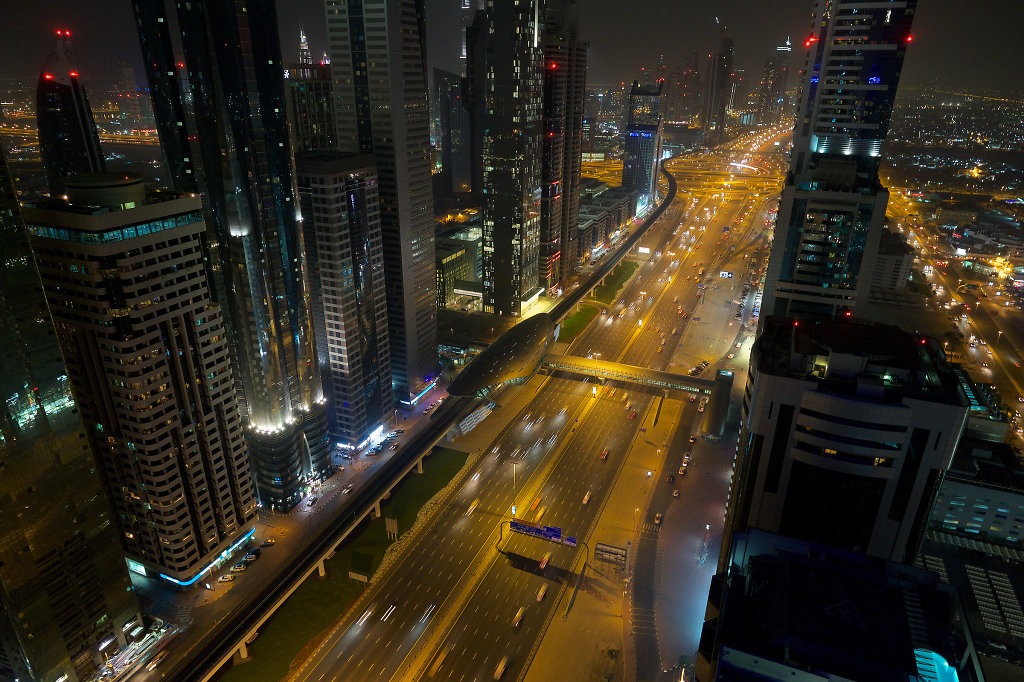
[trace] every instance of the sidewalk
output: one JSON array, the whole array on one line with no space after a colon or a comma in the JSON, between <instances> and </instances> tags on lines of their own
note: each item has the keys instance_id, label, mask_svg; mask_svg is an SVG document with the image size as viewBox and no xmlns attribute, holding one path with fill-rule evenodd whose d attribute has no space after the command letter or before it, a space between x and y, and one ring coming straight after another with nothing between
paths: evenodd
<instances>
[{"instance_id":1,"label":"sidewalk","mask_svg":"<svg viewBox=\"0 0 1024 682\"><path fill-rule=\"evenodd\" d=\"M598 542L626 549L632 554L637 530L652 522L641 516L650 495L659 480L661 464L666 454L666 444L677 427L684 403L675 399L664 399L656 427L653 423L660 398L655 398L641 425L647 432L639 432L630 449L605 500L593 530L586 539L590 549L590 560L584 581L567 618L562 618L572 593L571 581L562 592L525 677L525 682L549 682L554 679L577 680L599 680L610 674L612 680L634 680L635 665L632 654L626 567L595 559L594 548ZM572 571L578 572L583 564L579 558Z\"/></svg>"}]
</instances>

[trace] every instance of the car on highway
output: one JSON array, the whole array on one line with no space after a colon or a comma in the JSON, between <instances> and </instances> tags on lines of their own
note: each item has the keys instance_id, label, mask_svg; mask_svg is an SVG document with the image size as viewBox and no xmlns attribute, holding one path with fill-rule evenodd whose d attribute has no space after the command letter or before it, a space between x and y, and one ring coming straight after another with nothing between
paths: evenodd
<instances>
[{"instance_id":1,"label":"car on highway","mask_svg":"<svg viewBox=\"0 0 1024 682\"><path fill-rule=\"evenodd\" d=\"M495 670L493 678L495 680L500 680L504 674L508 664L508 656L504 656L499 662Z\"/></svg>"},{"instance_id":2,"label":"car on highway","mask_svg":"<svg viewBox=\"0 0 1024 682\"><path fill-rule=\"evenodd\" d=\"M260 546L264 548L271 547L276 544L276 540L272 538L267 538Z\"/></svg>"},{"instance_id":3,"label":"car on highway","mask_svg":"<svg viewBox=\"0 0 1024 682\"><path fill-rule=\"evenodd\" d=\"M584 505L588 504L589 501L592 494L588 491L583 498L582 503Z\"/></svg>"},{"instance_id":4,"label":"car on highway","mask_svg":"<svg viewBox=\"0 0 1024 682\"><path fill-rule=\"evenodd\" d=\"M542 585L539 589L536 596L536 602L542 602L546 596L547 590L547 585Z\"/></svg>"},{"instance_id":5,"label":"car on highway","mask_svg":"<svg viewBox=\"0 0 1024 682\"><path fill-rule=\"evenodd\" d=\"M689 438L689 442L691 443L694 443L696 439L696 436L692 434L691 435Z\"/></svg>"},{"instance_id":6,"label":"car on highway","mask_svg":"<svg viewBox=\"0 0 1024 682\"><path fill-rule=\"evenodd\" d=\"M687 466L684 462L679 468L678 473L681 477L682 476L686 474Z\"/></svg>"},{"instance_id":7,"label":"car on highway","mask_svg":"<svg viewBox=\"0 0 1024 682\"><path fill-rule=\"evenodd\" d=\"M678 489L674 489L673 492L673 497L679 497L679 491Z\"/></svg>"},{"instance_id":8,"label":"car on highway","mask_svg":"<svg viewBox=\"0 0 1024 682\"><path fill-rule=\"evenodd\" d=\"M309 508L313 507L317 502L319 498L316 496L312 496L307 500L306 505Z\"/></svg>"},{"instance_id":9,"label":"car on highway","mask_svg":"<svg viewBox=\"0 0 1024 682\"><path fill-rule=\"evenodd\" d=\"M146 669L148 671L152 671L168 656L168 652L169 651L165 650L160 652L147 664Z\"/></svg>"},{"instance_id":10,"label":"car on highway","mask_svg":"<svg viewBox=\"0 0 1024 682\"><path fill-rule=\"evenodd\" d=\"M609 448L605 447L602 451L600 457L601 460L606 460L609 454Z\"/></svg>"},{"instance_id":11,"label":"car on highway","mask_svg":"<svg viewBox=\"0 0 1024 682\"><path fill-rule=\"evenodd\" d=\"M666 482L670 484L674 483L675 479L675 476L671 474L667 476L666 481Z\"/></svg>"},{"instance_id":12,"label":"car on highway","mask_svg":"<svg viewBox=\"0 0 1024 682\"><path fill-rule=\"evenodd\" d=\"M221 575L217 582L223 583L227 583L235 581L236 577L235 575L228 573L230 574Z\"/></svg>"},{"instance_id":13,"label":"car on highway","mask_svg":"<svg viewBox=\"0 0 1024 682\"><path fill-rule=\"evenodd\" d=\"M634 411L632 411L629 417L630 420L635 420L637 416L637 413L634 409Z\"/></svg>"},{"instance_id":14,"label":"car on highway","mask_svg":"<svg viewBox=\"0 0 1024 682\"><path fill-rule=\"evenodd\" d=\"M525 611L525 607L520 607L514 617L512 621L512 625L514 628L518 628L520 624Z\"/></svg>"},{"instance_id":15,"label":"car on highway","mask_svg":"<svg viewBox=\"0 0 1024 682\"><path fill-rule=\"evenodd\" d=\"M662 514L660 513L656 513L654 519L655 526L656 525L660 525L662 520Z\"/></svg>"},{"instance_id":16,"label":"car on highway","mask_svg":"<svg viewBox=\"0 0 1024 682\"><path fill-rule=\"evenodd\" d=\"M243 572L247 569L248 565L243 561L235 565L230 569L232 573L239 573Z\"/></svg>"},{"instance_id":17,"label":"car on highway","mask_svg":"<svg viewBox=\"0 0 1024 682\"><path fill-rule=\"evenodd\" d=\"M354 488L354 484L350 483L343 488L342 493L346 494L350 493Z\"/></svg>"},{"instance_id":18,"label":"car on highway","mask_svg":"<svg viewBox=\"0 0 1024 682\"><path fill-rule=\"evenodd\" d=\"M547 566L551 557L551 552L547 552L542 558L539 564L539 569L544 570Z\"/></svg>"}]
</instances>

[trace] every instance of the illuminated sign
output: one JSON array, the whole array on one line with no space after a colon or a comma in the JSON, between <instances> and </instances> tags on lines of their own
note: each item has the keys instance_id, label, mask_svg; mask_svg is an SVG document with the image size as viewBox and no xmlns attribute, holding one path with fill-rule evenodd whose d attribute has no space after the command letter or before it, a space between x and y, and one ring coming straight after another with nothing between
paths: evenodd
<instances>
[{"instance_id":1,"label":"illuminated sign","mask_svg":"<svg viewBox=\"0 0 1024 682\"><path fill-rule=\"evenodd\" d=\"M147 576L147 572L144 565L136 561L130 559L126 559L127 564L130 571L134 572L142 576Z\"/></svg>"}]
</instances>

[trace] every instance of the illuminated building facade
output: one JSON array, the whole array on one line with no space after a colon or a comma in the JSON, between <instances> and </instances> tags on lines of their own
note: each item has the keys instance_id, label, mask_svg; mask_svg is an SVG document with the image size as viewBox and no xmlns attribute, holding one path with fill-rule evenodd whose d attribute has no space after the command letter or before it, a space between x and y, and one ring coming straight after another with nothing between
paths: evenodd
<instances>
[{"instance_id":1,"label":"illuminated building facade","mask_svg":"<svg viewBox=\"0 0 1024 682\"><path fill-rule=\"evenodd\" d=\"M85 89L80 80L70 43L70 31L61 29L57 33L57 46L44 63L37 86L36 108L40 151L50 193L56 196L63 193L63 178L73 174L105 171L105 164L94 120Z\"/></svg>"},{"instance_id":2,"label":"illuminated building facade","mask_svg":"<svg viewBox=\"0 0 1024 682\"><path fill-rule=\"evenodd\" d=\"M94 174L66 178L67 200L41 200L25 206L25 219L75 396L106 488L116 512L126 556L144 573L187 585L252 527L257 505L231 373L227 338L220 306L212 301L201 244L206 227L199 196L146 191L139 175Z\"/></svg>"},{"instance_id":3,"label":"illuminated building facade","mask_svg":"<svg viewBox=\"0 0 1024 682\"><path fill-rule=\"evenodd\" d=\"M118 534L89 444L56 339L4 153L0 147L0 307L0 392L0 667L0 680L86 680L103 663L103 650L125 644L125 635L140 623L139 611L118 540Z\"/></svg>"},{"instance_id":4,"label":"illuminated building facade","mask_svg":"<svg viewBox=\"0 0 1024 682\"><path fill-rule=\"evenodd\" d=\"M622 187L628 191L638 191L643 194L654 195L657 185L657 171L661 153L661 141L663 126L663 102L662 91L663 83L641 84L634 80L628 99L625 134L622 179Z\"/></svg>"},{"instance_id":5,"label":"illuminated building facade","mask_svg":"<svg viewBox=\"0 0 1024 682\"><path fill-rule=\"evenodd\" d=\"M737 458L726 522L722 559L728 558L728 542L733 533L755 528L895 561L912 563L921 543L944 470L948 468L967 420L968 400L952 366L946 362L939 343L889 327L860 324L844 318L811 323L773 317L753 346L743 402Z\"/></svg>"},{"instance_id":6,"label":"illuminated building facade","mask_svg":"<svg viewBox=\"0 0 1024 682\"><path fill-rule=\"evenodd\" d=\"M538 285L549 290L560 284L564 285L575 273L578 260L579 207L583 137L583 115L586 92L587 44L578 38L579 6L574 0L547 0L545 8L543 35L543 113L541 185L541 211L539 269Z\"/></svg>"},{"instance_id":7,"label":"illuminated building facade","mask_svg":"<svg viewBox=\"0 0 1024 682\"><path fill-rule=\"evenodd\" d=\"M393 405L386 296L377 172L373 155L352 156L334 152L298 153L296 167L309 274L313 320L321 375L329 407L331 442L354 448L365 441L373 431L393 418Z\"/></svg>"},{"instance_id":8,"label":"illuminated building facade","mask_svg":"<svg viewBox=\"0 0 1024 682\"><path fill-rule=\"evenodd\" d=\"M911 27L916 0L901 0L881 4L855 0L817 0L812 32L804 43L807 53L800 93L789 173L780 204L761 310L768 314L809 318L833 316L855 308L867 296L889 195L877 178L881 149L887 133L906 49L912 40Z\"/></svg>"},{"instance_id":9,"label":"illuminated building facade","mask_svg":"<svg viewBox=\"0 0 1024 682\"><path fill-rule=\"evenodd\" d=\"M207 215L206 242L214 296L224 312L238 405L246 425L246 440L261 504L286 511L300 500L304 483L327 475L329 467L326 402L322 396L309 309L302 236L297 220L292 153L275 2L271 0L252 0L242 3L141 2L133 4L161 144L175 190L201 193Z\"/></svg>"},{"instance_id":10,"label":"illuminated building facade","mask_svg":"<svg viewBox=\"0 0 1024 682\"><path fill-rule=\"evenodd\" d=\"M334 94L337 150L351 154L374 154L377 168L393 386L396 399L407 403L436 378L437 364L433 202L423 6L423 0L325 0Z\"/></svg>"},{"instance_id":11,"label":"illuminated building facade","mask_svg":"<svg viewBox=\"0 0 1024 682\"><path fill-rule=\"evenodd\" d=\"M489 4L486 14L487 33L485 45L475 45L474 49L484 48L486 68L482 94L486 109L483 121L483 312L518 317L540 293L539 264L542 197L542 126L543 90L542 0L504 0Z\"/></svg>"}]
</instances>

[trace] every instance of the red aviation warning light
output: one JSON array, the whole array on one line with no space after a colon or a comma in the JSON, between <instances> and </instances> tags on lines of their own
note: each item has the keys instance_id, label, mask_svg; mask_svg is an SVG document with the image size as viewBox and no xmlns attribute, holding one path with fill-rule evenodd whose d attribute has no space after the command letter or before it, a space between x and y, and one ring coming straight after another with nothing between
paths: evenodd
<instances>
[{"instance_id":1,"label":"red aviation warning light","mask_svg":"<svg viewBox=\"0 0 1024 682\"><path fill-rule=\"evenodd\" d=\"M69 76L73 78L77 78L79 74L78 73L77 71L70 71L69 74Z\"/></svg>"},{"instance_id":2,"label":"red aviation warning light","mask_svg":"<svg viewBox=\"0 0 1024 682\"><path fill-rule=\"evenodd\" d=\"M44 74L43 75L44 79L48 80L52 80L54 78L52 74L46 73Z\"/></svg>"},{"instance_id":3,"label":"red aviation warning light","mask_svg":"<svg viewBox=\"0 0 1024 682\"><path fill-rule=\"evenodd\" d=\"M909 43L913 41L913 37L912 35L908 35L906 38L906 42Z\"/></svg>"},{"instance_id":4,"label":"red aviation warning light","mask_svg":"<svg viewBox=\"0 0 1024 682\"><path fill-rule=\"evenodd\" d=\"M805 42L805 47L809 47L814 43L818 41L818 37L812 36Z\"/></svg>"}]
</instances>

